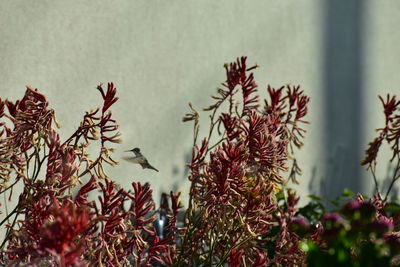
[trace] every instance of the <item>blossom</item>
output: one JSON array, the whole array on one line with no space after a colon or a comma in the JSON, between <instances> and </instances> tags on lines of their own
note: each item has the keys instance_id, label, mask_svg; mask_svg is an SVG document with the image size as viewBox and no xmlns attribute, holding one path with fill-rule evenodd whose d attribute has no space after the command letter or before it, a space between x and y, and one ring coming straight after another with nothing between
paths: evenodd
<instances>
[{"instance_id":1,"label":"blossom","mask_svg":"<svg viewBox=\"0 0 400 267\"><path fill-rule=\"evenodd\" d=\"M286 181L284 174L288 169L287 165L291 156L290 145L300 146L304 131L300 127L307 112L307 104L309 99L298 86L294 87L289 86L276 90L268 86L269 99L264 101L264 108L260 109L258 88L252 71L258 66L248 67L245 56L225 65L226 79L213 98L216 102L203 110L211 112L209 135L201 141L201 145L194 144L191 163L189 163L191 184L189 208L187 214L188 223L182 247L181 254L193 256L185 259L185 264L195 264L194 258L208 255L207 264L217 264L224 260L224 255L229 255L229 266L236 266L241 263L252 264L259 267L268 262L266 254L260 250L254 250L255 244L266 242L264 238L269 234L271 227L275 222L272 215L278 211L275 194ZM287 220L293 216L294 206L298 201L290 194L290 214L279 219L283 230L277 241L277 248L282 250L280 258L276 256L276 261L289 262L291 257L300 263L300 259L292 255L303 253L295 248L297 244L296 237L288 234ZM196 143L199 124L199 113L190 106L193 112L184 116L184 121L195 120L194 137ZM227 103L227 110L221 111L223 103ZM284 257L286 251L290 251L290 256Z\"/></svg>"},{"instance_id":2,"label":"blossom","mask_svg":"<svg viewBox=\"0 0 400 267\"><path fill-rule=\"evenodd\" d=\"M46 251L52 254L58 254L61 258L61 266L67 266L75 264L79 261L79 257L83 254L84 242L80 237L81 235L91 227L91 219L86 207L82 206L78 207L71 201L65 201L60 204L58 200L54 200L52 207L48 211L49 215L48 219L43 223L39 231L40 240L39 243L39 249L42 251Z\"/></svg>"},{"instance_id":3,"label":"blossom","mask_svg":"<svg viewBox=\"0 0 400 267\"><path fill-rule=\"evenodd\" d=\"M109 83L106 90L98 86L103 102L101 107L86 113L76 131L63 142L55 127L54 111L50 109L46 97L35 89L28 87L23 98L14 102L0 100L0 187L3 193L22 180L23 190L19 196L17 205L2 222L12 221L7 227L5 238L2 244L2 256L8 256L4 263L13 265L36 264L44 264L58 266L71 266L100 265L113 266L126 264L132 262L139 266L150 266L155 262L172 264L177 254L176 239L180 230L177 226L177 215L181 207L179 203L179 194L171 193L171 209L165 213L170 222L167 226L169 233L163 240L158 237L152 224L155 217L154 202L149 184L132 183L133 192L119 187L104 171L104 164L116 165L111 156L113 148L108 147L109 143L119 143L118 126L112 116L110 108L118 99L114 83ZM100 137L100 149L97 157L91 159L87 148ZM90 200L89 194L100 188L101 194L98 201ZM10 128L1 120L7 117L15 128ZM131 209L125 210L124 202L130 202ZM90 179L85 182L85 174L90 174ZM14 182L6 188L8 181ZM76 188L78 184L82 184L81 188ZM76 196L71 195L75 190ZM8 115L4 107L8 108Z\"/></svg>"}]
</instances>

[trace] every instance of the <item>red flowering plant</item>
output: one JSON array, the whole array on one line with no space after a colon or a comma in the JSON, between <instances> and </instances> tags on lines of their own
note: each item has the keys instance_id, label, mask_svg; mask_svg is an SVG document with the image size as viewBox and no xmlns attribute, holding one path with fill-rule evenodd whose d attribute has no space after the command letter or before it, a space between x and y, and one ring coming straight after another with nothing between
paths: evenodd
<instances>
[{"instance_id":1,"label":"red flowering plant","mask_svg":"<svg viewBox=\"0 0 400 267\"><path fill-rule=\"evenodd\" d=\"M18 202L12 210L3 215L0 225L6 232L1 244L1 262L11 266L30 266L34 265L57 266L118 266L131 264L135 266L151 266L154 262L171 263L171 258L176 252L175 235L177 234L176 217L180 207L179 196L171 192L172 211L168 213L170 234L161 240L157 235L154 227L155 213L151 190L148 184L132 183L133 191L125 191L109 178L105 171L105 164L113 166L118 163L111 157L113 150L108 144L120 142L117 123L113 118L110 108L118 99L114 85L109 83L106 91L101 84L97 88L103 99L103 107L86 113L78 129L64 143L57 132L54 111L49 106L46 97L35 89L28 87L23 98L15 102L0 100L0 194L9 194L10 200L16 186L22 184L22 191L18 197ZM88 152L89 146L99 144L98 157L92 158ZM88 194L100 188L100 194L98 202L89 200ZM125 211L123 203L130 201L130 208ZM73 190L81 185L77 193L73 196Z\"/></svg>"},{"instance_id":2,"label":"red flowering plant","mask_svg":"<svg viewBox=\"0 0 400 267\"><path fill-rule=\"evenodd\" d=\"M388 94L385 101L380 95L379 98L381 101L384 109L385 121L384 127L377 129L379 136L369 143L369 147L366 151L366 155L362 163L363 165L367 165L367 169L371 172L375 185L375 194L381 194L376 175L376 170L378 154L380 148L385 141L389 145L392 152L392 157L390 161L394 164L393 172L390 184L384 196L384 200L387 200L391 190L396 181L400 178L400 100L396 100L396 96L391 96Z\"/></svg>"},{"instance_id":3,"label":"red flowering plant","mask_svg":"<svg viewBox=\"0 0 400 267\"><path fill-rule=\"evenodd\" d=\"M302 173L293 153L303 145L305 119L309 100L299 86L283 86L277 89L267 85L267 99L260 101L258 88L252 72L258 65L248 66L246 56L225 65L226 80L213 98L216 102L203 110L211 114L208 135L199 142L200 115L190 103L191 112L182 119L194 122L194 142L188 177L191 182L189 201L182 228L178 228L178 214L182 207L177 193L163 194L160 208L156 211L150 185L133 182L130 190L123 189L106 174L106 165L114 166L118 163L112 158L112 145L120 142L117 124L110 109L117 100L115 86L110 82L105 91L101 84L97 88L103 98L102 106L85 114L77 130L63 142L58 133L54 114L45 96L29 86L23 98L15 102L0 100L0 193L18 201L10 212L7 207L0 220L0 226L5 233L0 245L0 263L12 266L260 266L318 266L330 264L348 266L381 266L396 265L400 258L400 205L389 202L388 198L395 182L400 178L400 102L394 97L381 98L385 115L385 127L378 130L379 136L370 144L363 162L372 173L375 183L375 194L370 200L360 194L329 214L316 196L306 207L296 208L299 198L294 191L287 188L287 182L298 183L297 176ZM395 166L390 185L382 198L375 170L379 148L386 141L393 152L392 162ZM90 147L98 147L98 154L93 158L89 153ZM92 200L89 195L99 191L98 200Z\"/></svg>"},{"instance_id":4,"label":"red flowering plant","mask_svg":"<svg viewBox=\"0 0 400 267\"><path fill-rule=\"evenodd\" d=\"M186 215L186 228L182 238L182 243L176 265L181 266L193 265L220 266L227 262L232 266L257 266L297 264L301 265L304 259L303 252L297 248L298 239L288 231L288 222L294 214L293 207L297 201L289 191L288 209L280 209L275 194L280 191L289 178L296 182L295 176L301 172L293 156L293 148L302 146L302 140L305 130L300 127L306 114L309 99L298 86L284 86L278 89L268 86L269 99L260 105L257 86L252 72L257 66L247 66L246 57L242 57L235 62L225 65L227 79L217 91L214 104L204 110L211 112L209 134L197 145L199 126L199 113L190 105L192 112L183 117L183 121L194 121L194 145L191 163L189 164L191 185L189 206ZM266 243L275 245L275 255L268 254ZM276 234L272 230L274 225L280 229ZM290 170L287 180L282 175ZM221 111L224 105L228 106L226 111ZM290 160L293 167L288 168Z\"/></svg>"},{"instance_id":5,"label":"red flowering plant","mask_svg":"<svg viewBox=\"0 0 400 267\"><path fill-rule=\"evenodd\" d=\"M369 200L358 193L355 198L350 192L346 194L352 198L334 212L323 214L320 219L320 224L316 231L311 231L309 223L301 224L294 221L292 226L294 231L302 230L310 235L301 244L301 248L306 252L308 266L319 266L323 265L334 266L399 266L400 262L400 205L396 202L389 202L390 193L400 176L400 101L394 96L387 95L386 100L379 96L383 105L385 120L385 127L377 129L379 135L370 143L362 164L367 166L367 170L371 172L375 187L375 193ZM391 162L394 166L389 186L382 197L383 188L379 186L376 171L379 149L386 141L392 152Z\"/></svg>"}]
</instances>

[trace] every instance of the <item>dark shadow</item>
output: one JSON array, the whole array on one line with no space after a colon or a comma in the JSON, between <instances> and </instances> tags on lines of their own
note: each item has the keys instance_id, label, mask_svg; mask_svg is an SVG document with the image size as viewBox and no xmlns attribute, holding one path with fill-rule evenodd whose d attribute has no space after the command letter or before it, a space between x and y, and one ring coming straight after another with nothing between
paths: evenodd
<instances>
[{"instance_id":1,"label":"dark shadow","mask_svg":"<svg viewBox=\"0 0 400 267\"><path fill-rule=\"evenodd\" d=\"M362 155L362 113L363 109L362 78L363 73L362 64L362 55L363 45L362 34L363 30L362 17L365 5L362 0L348 0L344 1L325 1L324 9L326 21L325 32L325 51L324 98L325 125L324 130L325 135L324 148L327 166L325 174L321 181L321 193L323 198L333 199L341 193L346 187L355 192L362 191L361 170L360 162Z\"/></svg>"},{"instance_id":2,"label":"dark shadow","mask_svg":"<svg viewBox=\"0 0 400 267\"><path fill-rule=\"evenodd\" d=\"M319 191L318 193L318 188L317 188L313 185L318 184L317 179L317 174L316 176L317 168L315 165L312 169L311 177L309 181L308 186L309 194L314 195L320 195Z\"/></svg>"},{"instance_id":3,"label":"dark shadow","mask_svg":"<svg viewBox=\"0 0 400 267\"><path fill-rule=\"evenodd\" d=\"M191 149L187 149L185 153L184 151L183 159L180 165L176 164L174 164L172 168L171 175L172 181L174 181L172 185L172 188L166 188L162 187L162 191L168 193L171 191L177 193L179 189L180 188L188 181L189 169L187 165L188 164L190 163L191 159L192 153Z\"/></svg>"}]
</instances>

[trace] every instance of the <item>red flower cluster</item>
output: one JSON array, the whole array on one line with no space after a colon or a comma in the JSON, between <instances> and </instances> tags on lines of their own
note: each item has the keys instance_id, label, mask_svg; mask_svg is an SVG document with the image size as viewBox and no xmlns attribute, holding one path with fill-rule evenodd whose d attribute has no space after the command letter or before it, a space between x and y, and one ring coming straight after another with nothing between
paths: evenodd
<instances>
[{"instance_id":1,"label":"red flower cluster","mask_svg":"<svg viewBox=\"0 0 400 267\"><path fill-rule=\"evenodd\" d=\"M52 206L48 210L48 219L40 226L39 233L39 250L43 255L47 252L60 257L60 262L61 266L68 266L78 262L80 257L83 253L84 239L80 238L90 227L90 216L86 207L82 206L78 208L72 201L66 200L61 203L57 200L54 200Z\"/></svg>"},{"instance_id":2,"label":"red flower cluster","mask_svg":"<svg viewBox=\"0 0 400 267\"><path fill-rule=\"evenodd\" d=\"M369 146L365 153L367 154L362 162L363 165L368 165L368 168L372 173L375 184L375 190L377 194L381 194L376 176L376 171L377 159L379 150L385 140L388 145L389 145L392 152L392 156L391 161L394 162L394 166L395 166L390 185L386 192L384 199L387 199L392 188L394 184L400 177L400 100L396 100L396 96L391 96L388 94L385 101L380 95L379 97L383 106L385 118L385 127L377 129L379 136L369 143Z\"/></svg>"},{"instance_id":3,"label":"red flower cluster","mask_svg":"<svg viewBox=\"0 0 400 267\"><path fill-rule=\"evenodd\" d=\"M105 174L104 163L117 164L111 157L112 148L107 144L119 142L118 127L109 108L118 100L115 86L110 82L105 92L100 84L97 88L103 97L103 107L86 113L81 124L72 136L63 142L54 127L54 111L48 108L46 97L29 87L22 100L14 103L0 100L0 119L7 118L14 127L9 129L7 122L0 121L0 189L2 194L10 190L10 198L14 186L22 181L23 189L16 207L0 222L0 226L6 225L7 232L1 246L4 263L10 265L41 264L57 266L80 266L93 265L118 266L132 264L136 266L150 266L155 262L171 265L176 254L177 215L180 208L179 195L171 194L171 210L167 215L170 222L167 226L170 231L164 239L160 240L153 225L155 213L151 190L148 184L132 183L134 192L123 190ZM88 152L88 147L94 143L100 138L100 150L98 156L93 159ZM98 202L88 200L88 195L98 188L102 191ZM73 198L72 193L77 184L84 184ZM131 208L125 211L124 204L128 200L131 204ZM86 174L90 174L90 179L86 183L82 181ZM9 112L4 111L6 105Z\"/></svg>"},{"instance_id":4,"label":"red flower cluster","mask_svg":"<svg viewBox=\"0 0 400 267\"><path fill-rule=\"evenodd\" d=\"M199 115L190 104L192 111L183 121L194 120L194 144L189 178L191 182L190 199L183 229L179 229L177 219L180 208L179 194L169 193L170 207L165 194L158 216L167 222L161 234L157 235L155 205L152 199L152 191L148 184L132 183L132 191L120 188L105 172L106 164L113 166L118 163L111 157L113 149L110 145L119 142L118 126L112 116L110 108L117 101L115 85L109 83L106 90L98 86L103 102L101 107L86 113L78 128L71 136L62 142L55 128L54 110L50 109L46 98L35 89L28 88L22 100L14 103L0 100L0 193L12 192L15 185L22 182L23 188L16 206L0 223L7 227L7 233L1 245L2 261L8 265L41 264L60 266L121 266L125 265L148 266L155 264L182 266L195 265L221 265L227 263L231 266L255 266L304 264L304 254L298 248L299 237L289 229L295 215L298 199L290 190L284 207L278 204L276 194L288 180L296 181L296 175L301 172L293 157L294 147L301 147L304 131L301 127L307 112L308 98L298 86L285 86L278 89L267 86L269 98L261 105L257 94L258 90L252 71L258 66L247 67L246 58L242 57L235 62L225 65L227 79L214 97L216 102L204 110L211 111L209 133L202 141L200 147L196 144L199 131ZM89 147L97 143L100 148L96 157L91 157ZM100 189L100 195L97 201L90 200L89 195ZM9 128L4 119L8 119L14 128ZM275 248L272 255L268 249L271 244ZM222 111L226 104L228 110Z\"/></svg>"},{"instance_id":5,"label":"red flower cluster","mask_svg":"<svg viewBox=\"0 0 400 267\"><path fill-rule=\"evenodd\" d=\"M247 67L245 56L233 63L225 64L227 78L222 88L217 90L216 103L205 109L212 112L210 126L209 136L203 140L200 148L194 147L190 167L191 173L189 178L192 183L191 187L189 209L187 213L188 224L181 250L183 255L190 255L190 258L181 258L177 265L196 264L196 260L205 260L206 264L221 264L229 258L230 266L238 266L242 263L258 266L265 266L269 260L266 250L261 249L265 236L269 234L270 226L275 223L272 215L277 209L275 194L286 180L282 175L288 170L287 163L292 152L291 145L301 147L304 130L299 126L307 112L308 97L297 87L288 86L277 89L268 86L269 100L266 100L263 108L259 109L259 101L253 73L248 73L258 66ZM197 138L199 114L191 106L192 112L184 116L184 121L195 120L195 141ZM227 112L217 113L224 103L228 105ZM211 140L217 140L214 145L210 145ZM241 92L241 100L237 99ZM215 135L215 127L219 131Z\"/></svg>"}]
</instances>

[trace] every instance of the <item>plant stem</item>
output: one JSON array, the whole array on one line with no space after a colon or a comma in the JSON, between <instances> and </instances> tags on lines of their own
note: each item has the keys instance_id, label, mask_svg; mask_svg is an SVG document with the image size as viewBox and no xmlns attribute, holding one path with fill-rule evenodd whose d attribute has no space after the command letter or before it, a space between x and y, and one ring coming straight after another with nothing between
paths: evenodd
<instances>
[{"instance_id":1,"label":"plant stem","mask_svg":"<svg viewBox=\"0 0 400 267\"><path fill-rule=\"evenodd\" d=\"M378 183L375 171L376 167L375 169L375 164L371 169L371 171L375 185L375 190L377 194L380 194L379 189Z\"/></svg>"},{"instance_id":2,"label":"plant stem","mask_svg":"<svg viewBox=\"0 0 400 267\"><path fill-rule=\"evenodd\" d=\"M226 259L227 259L232 250L237 248L251 239L253 238L251 236L245 239L241 242L236 245L232 246L221 259L217 266L216 267L224 266L222 265L224 264Z\"/></svg>"},{"instance_id":3,"label":"plant stem","mask_svg":"<svg viewBox=\"0 0 400 267\"><path fill-rule=\"evenodd\" d=\"M65 267L65 256L64 251L61 251L60 260L60 267Z\"/></svg>"},{"instance_id":4,"label":"plant stem","mask_svg":"<svg viewBox=\"0 0 400 267\"><path fill-rule=\"evenodd\" d=\"M19 180L17 179L14 183L6 188L2 191L0 191L0 194L2 194L13 187Z\"/></svg>"},{"instance_id":5,"label":"plant stem","mask_svg":"<svg viewBox=\"0 0 400 267\"><path fill-rule=\"evenodd\" d=\"M88 173L91 169L97 165L100 160L100 157L96 159L84 172L78 175L79 178L83 176Z\"/></svg>"},{"instance_id":6,"label":"plant stem","mask_svg":"<svg viewBox=\"0 0 400 267\"><path fill-rule=\"evenodd\" d=\"M17 212L18 206L19 205L17 205L10 214L9 214L0 222L0 226L2 226L11 216Z\"/></svg>"},{"instance_id":7,"label":"plant stem","mask_svg":"<svg viewBox=\"0 0 400 267\"><path fill-rule=\"evenodd\" d=\"M400 173L398 173L400 170L400 157L398 157L397 166L395 168L391 183L387 191L385 196L384 201L386 201L392 188L394 184L400 177Z\"/></svg>"},{"instance_id":8,"label":"plant stem","mask_svg":"<svg viewBox=\"0 0 400 267\"><path fill-rule=\"evenodd\" d=\"M215 147L225 140L226 140L226 137L219 140L219 141L207 149L206 154L210 151Z\"/></svg>"},{"instance_id":9,"label":"plant stem","mask_svg":"<svg viewBox=\"0 0 400 267\"><path fill-rule=\"evenodd\" d=\"M17 216L15 216L13 221L10 227L7 229L6 236L1 245L0 246L0 250L2 251L5 245L8 240L9 236L11 235L11 231L15 224L18 216L18 214L15 215Z\"/></svg>"}]
</instances>

